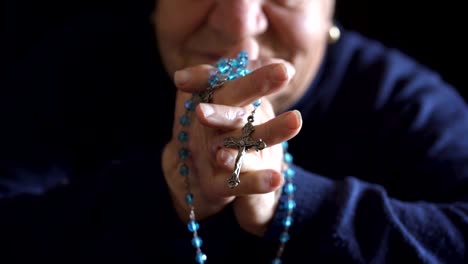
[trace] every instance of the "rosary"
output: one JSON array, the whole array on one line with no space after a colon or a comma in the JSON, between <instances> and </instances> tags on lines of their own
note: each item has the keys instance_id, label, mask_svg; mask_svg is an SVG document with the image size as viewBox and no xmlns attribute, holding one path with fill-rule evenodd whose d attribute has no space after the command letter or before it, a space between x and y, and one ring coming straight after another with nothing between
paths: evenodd
<instances>
[{"instance_id":1,"label":"rosary","mask_svg":"<svg viewBox=\"0 0 468 264\"><path fill-rule=\"evenodd\" d=\"M229 137L224 140L224 147L238 147L238 154L236 158L235 163L234 170L231 176L228 180L228 187L232 188L236 187L240 182L239 176L244 156L244 155L248 149L253 148L257 151L264 149L267 145L260 139L257 141L253 140L250 136L255 130L253 124L254 120L254 116L256 108L261 104L261 100L256 100L253 104L255 108L247 118L247 122L242 129L242 136L239 138Z\"/></svg>"},{"instance_id":2,"label":"rosary","mask_svg":"<svg viewBox=\"0 0 468 264\"><path fill-rule=\"evenodd\" d=\"M199 103L209 103L212 99L213 92L221 87L226 82L249 74L251 71L247 69L248 63L248 56L245 51L241 51L236 58L232 59L222 58L216 63L217 70L210 75L209 82L209 87L201 93L192 95L191 99L185 102L185 113L180 117L179 122L183 128L178 135L178 139L181 143L182 147L179 151L179 158L181 162L179 169L179 174L184 178L187 189L185 200L189 208L189 220L187 225L188 229L192 234L192 244L196 252L195 257L195 261L200 264L204 264L207 260L207 256L201 249L203 242L198 233L200 227L195 215L194 197L191 191L189 179L190 169L186 162L190 154L188 147L189 134L184 130L191 124L191 115ZM291 154L287 152L288 143L283 141L284 159L286 167L283 171L283 176L286 180L282 190L282 195L286 195L284 202L280 204L279 209L285 211L285 215L282 222L283 230L279 238L279 246L276 255L273 259L272 264L282 264L281 258L283 254L285 246L290 237L289 230L293 222L293 211L296 205L294 198L294 194L296 187L293 183L295 172L291 167L293 159ZM251 136L255 130L253 123L255 111L262 104L260 99L251 104L255 107L248 117L246 123L242 129L242 135L239 137L229 137L224 140L224 147L237 148L238 152L231 177L227 180L227 184L230 188L234 188L240 184L240 172L245 154L248 150L252 149L259 151L267 147L265 143L260 139L255 141Z\"/></svg>"}]
</instances>

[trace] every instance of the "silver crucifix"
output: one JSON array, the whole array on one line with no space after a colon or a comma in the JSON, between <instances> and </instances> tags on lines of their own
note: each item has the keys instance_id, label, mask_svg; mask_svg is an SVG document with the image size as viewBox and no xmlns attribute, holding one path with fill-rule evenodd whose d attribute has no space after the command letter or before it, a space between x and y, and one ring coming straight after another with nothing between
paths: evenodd
<instances>
[{"instance_id":1,"label":"silver crucifix","mask_svg":"<svg viewBox=\"0 0 468 264\"><path fill-rule=\"evenodd\" d=\"M236 158L233 172L227 182L229 187L232 188L236 187L240 182L239 176L244 156L247 151L252 148L258 151L266 148L266 144L260 138L257 142L250 136L255 131L253 124L252 124L254 120L253 116L255 111L253 111L251 115L247 118L248 122L247 122L242 129L242 136L239 138L229 137L224 140L224 147L234 147L238 149L238 153Z\"/></svg>"}]
</instances>

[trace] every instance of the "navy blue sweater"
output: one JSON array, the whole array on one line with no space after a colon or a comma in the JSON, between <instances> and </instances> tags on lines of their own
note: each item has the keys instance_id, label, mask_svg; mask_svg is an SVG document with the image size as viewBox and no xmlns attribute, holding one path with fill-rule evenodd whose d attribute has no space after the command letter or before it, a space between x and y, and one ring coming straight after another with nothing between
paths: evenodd
<instances>
[{"instance_id":1,"label":"navy blue sweater","mask_svg":"<svg viewBox=\"0 0 468 264\"><path fill-rule=\"evenodd\" d=\"M29 49L13 60L0 80L0 118L2 125L0 141L0 263L7 263L161 263L194 263L195 252L190 243L191 234L175 214L161 170L161 150L171 136L175 94L175 88L161 66L150 26L146 17L114 20L115 15L98 12L70 21L41 38ZM289 143L294 160L297 205L291 236L284 253L284 263L467 263L468 226L468 107L455 89L433 72L402 54L355 33L344 30L340 41L330 46L317 78L303 98L291 108L300 110L304 119L303 130ZM283 213L280 208L264 238L258 238L246 233L237 224L229 205L222 213L201 222L200 234L204 240L203 249L208 256L208 263L269 263L274 256L282 229L281 218Z\"/></svg>"}]
</instances>

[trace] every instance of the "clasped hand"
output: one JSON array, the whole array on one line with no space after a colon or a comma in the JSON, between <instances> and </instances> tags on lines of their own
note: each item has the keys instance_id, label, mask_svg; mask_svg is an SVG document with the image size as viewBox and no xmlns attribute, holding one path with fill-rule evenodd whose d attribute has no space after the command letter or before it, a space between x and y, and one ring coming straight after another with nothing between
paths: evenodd
<instances>
[{"instance_id":1,"label":"clasped hand","mask_svg":"<svg viewBox=\"0 0 468 264\"><path fill-rule=\"evenodd\" d=\"M221 211L228 204L232 202L237 221L242 228L255 235L262 236L275 212L284 180L281 174L283 166L283 151L280 143L294 137L301 130L302 120L298 111L289 111L276 116L268 97L287 87L294 73L292 66L287 62L271 63L262 63L253 60L250 65L258 65L251 73L243 77L227 82L213 93L212 103L199 103L188 129L190 157L189 158L190 173L189 177L191 193L193 194L197 220L202 220ZM181 70L175 73L174 79L177 89L176 105L172 140L165 146L162 163L164 175L170 189L172 200L178 215L184 221L188 220L189 210L184 198L187 191L185 180L179 173L179 165L178 151L180 147L177 136L182 127L178 120L184 113L184 103L190 98L192 93L197 93L206 89L210 72L215 68L209 65L198 65ZM252 103L262 97L262 103L255 113L255 130L251 137L264 140L268 147L260 151L251 150L246 153L240 173L241 183L235 188L228 188L227 180L232 173L238 150L224 147L223 142L226 137L238 137L242 134L241 130L253 108Z\"/></svg>"}]
</instances>

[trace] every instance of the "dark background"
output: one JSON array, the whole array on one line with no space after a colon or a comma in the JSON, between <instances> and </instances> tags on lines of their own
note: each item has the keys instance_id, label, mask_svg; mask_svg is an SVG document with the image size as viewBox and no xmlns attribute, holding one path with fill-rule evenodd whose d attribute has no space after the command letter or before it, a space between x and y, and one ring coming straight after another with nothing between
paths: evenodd
<instances>
[{"instance_id":1,"label":"dark background","mask_svg":"<svg viewBox=\"0 0 468 264\"><path fill-rule=\"evenodd\" d=\"M354 29L368 36L379 40L388 46L398 48L418 61L439 72L444 79L456 87L464 97L468 100L468 86L466 69L468 41L466 39L467 25L466 20L467 16L466 9L462 7L463 1L396 0L392 1L384 0L337 0L336 13L336 20L347 28Z\"/></svg>"},{"instance_id":2,"label":"dark background","mask_svg":"<svg viewBox=\"0 0 468 264\"><path fill-rule=\"evenodd\" d=\"M467 48L465 15L462 7L463 1L435 1L413 0L337 0L336 18L339 23L348 28L356 30L370 37L380 40L388 46L397 48L410 55L420 62L439 72L444 79L456 87L464 97L468 98L468 84L465 71L467 58ZM124 0L118 1L96 0L80 0L59 1L44 0L40 1L22 0L1 0L0 5L0 19L2 19L0 42L3 46L1 54L1 62L12 62L25 54L40 38L49 33L66 21L94 6L104 6L118 12L119 8L125 8L129 4L136 8L144 9L153 4L151 0Z\"/></svg>"}]
</instances>

